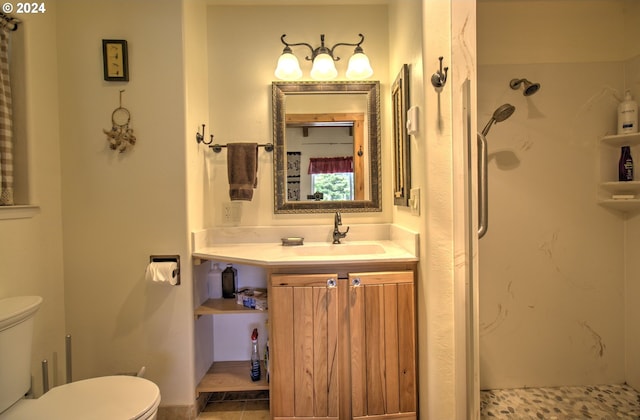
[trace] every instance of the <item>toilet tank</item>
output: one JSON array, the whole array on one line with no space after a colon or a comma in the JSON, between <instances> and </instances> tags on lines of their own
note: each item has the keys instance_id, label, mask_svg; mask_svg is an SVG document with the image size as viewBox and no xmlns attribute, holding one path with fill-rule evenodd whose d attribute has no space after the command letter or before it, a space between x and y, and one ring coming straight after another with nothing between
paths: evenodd
<instances>
[{"instance_id":1,"label":"toilet tank","mask_svg":"<svg viewBox=\"0 0 640 420\"><path fill-rule=\"evenodd\" d=\"M20 399L29 391L31 384L31 359L33 324L33 317L43 301L40 296L20 296L0 299L0 414Z\"/></svg>"}]
</instances>

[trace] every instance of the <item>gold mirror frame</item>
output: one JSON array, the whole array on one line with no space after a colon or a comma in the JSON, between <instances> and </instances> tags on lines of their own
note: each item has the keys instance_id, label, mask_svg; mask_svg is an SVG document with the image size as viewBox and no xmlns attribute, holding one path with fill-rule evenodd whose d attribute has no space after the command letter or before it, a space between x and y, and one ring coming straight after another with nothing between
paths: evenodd
<instances>
[{"instance_id":1,"label":"gold mirror frame","mask_svg":"<svg viewBox=\"0 0 640 420\"><path fill-rule=\"evenodd\" d=\"M272 82L272 95L274 142L274 213L317 213L338 211L343 212L378 212L382 210L381 206L380 117L380 88L378 80L366 82ZM286 162L286 144L285 140L286 118L286 95L319 94L346 94L361 93L367 95L367 112L366 121L368 125L368 155L370 168L368 184L369 182L370 199L366 200L332 201L287 201Z\"/></svg>"}]
</instances>

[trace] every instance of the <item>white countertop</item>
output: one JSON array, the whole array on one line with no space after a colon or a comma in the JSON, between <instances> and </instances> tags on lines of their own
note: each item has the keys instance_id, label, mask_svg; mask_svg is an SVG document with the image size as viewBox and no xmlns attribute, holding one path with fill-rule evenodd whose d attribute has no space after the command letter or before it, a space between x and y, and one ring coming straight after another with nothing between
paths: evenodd
<instances>
[{"instance_id":1,"label":"white countertop","mask_svg":"<svg viewBox=\"0 0 640 420\"><path fill-rule=\"evenodd\" d=\"M194 257L213 260L220 260L233 263L269 266L292 265L313 265L331 263L393 262L413 262L418 261L417 256L409 252L392 241L385 240L381 241L369 241L345 242L341 244L331 244L324 242L312 242L299 246L283 246L279 243L258 243L224 244L202 248L193 253Z\"/></svg>"},{"instance_id":2,"label":"white countertop","mask_svg":"<svg viewBox=\"0 0 640 420\"><path fill-rule=\"evenodd\" d=\"M193 232L194 258L242 264L265 266L299 266L338 263L359 263L414 262L418 261L418 234L392 225L356 225L350 229L355 233L352 240L342 239L340 244L333 244L329 241L319 240L310 227L301 227L311 241L299 246L282 246L279 238L292 236L296 229L289 227L282 231L276 227L262 228L245 228L229 230L209 230ZM365 237L364 232L373 232L370 239ZM325 236L325 227L319 231ZM356 234L359 230L363 234Z\"/></svg>"}]
</instances>

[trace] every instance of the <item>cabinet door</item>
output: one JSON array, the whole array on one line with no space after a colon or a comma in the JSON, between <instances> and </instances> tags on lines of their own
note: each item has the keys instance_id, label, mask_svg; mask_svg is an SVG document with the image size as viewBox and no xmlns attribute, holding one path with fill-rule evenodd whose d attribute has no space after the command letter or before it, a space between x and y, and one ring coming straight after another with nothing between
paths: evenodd
<instances>
[{"instance_id":1,"label":"cabinet door","mask_svg":"<svg viewBox=\"0 0 640 420\"><path fill-rule=\"evenodd\" d=\"M349 276L351 388L351 401L353 418L369 416L368 418L416 418L416 368L414 275L412 271L399 272L354 273Z\"/></svg>"},{"instance_id":2,"label":"cabinet door","mask_svg":"<svg viewBox=\"0 0 640 420\"><path fill-rule=\"evenodd\" d=\"M270 339L271 385L270 397L271 403L271 412L274 419L297 418L338 418L338 291L336 274L308 275L283 275L273 274L271 278L270 298L273 303L269 308L272 326Z\"/></svg>"}]
</instances>

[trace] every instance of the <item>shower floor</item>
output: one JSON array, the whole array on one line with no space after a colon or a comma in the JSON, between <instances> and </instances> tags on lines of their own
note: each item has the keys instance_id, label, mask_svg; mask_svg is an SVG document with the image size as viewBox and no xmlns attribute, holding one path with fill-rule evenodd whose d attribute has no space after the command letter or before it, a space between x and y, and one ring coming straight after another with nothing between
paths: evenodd
<instances>
[{"instance_id":1,"label":"shower floor","mask_svg":"<svg viewBox=\"0 0 640 420\"><path fill-rule=\"evenodd\" d=\"M505 389L481 391L481 419L505 419L514 420L537 419L577 420L590 419L640 419L640 394L630 386L624 384L620 385L606 385L575 387L557 387L510 389Z\"/></svg>"}]
</instances>

